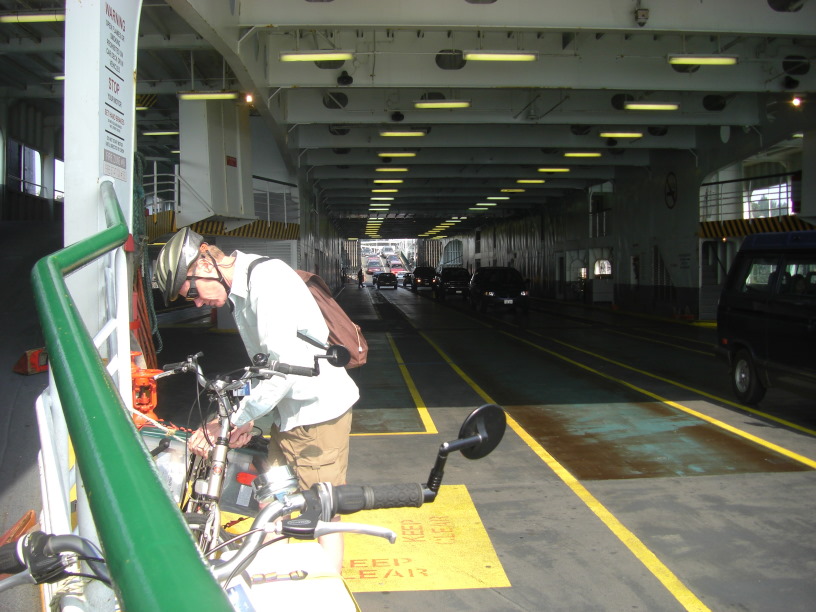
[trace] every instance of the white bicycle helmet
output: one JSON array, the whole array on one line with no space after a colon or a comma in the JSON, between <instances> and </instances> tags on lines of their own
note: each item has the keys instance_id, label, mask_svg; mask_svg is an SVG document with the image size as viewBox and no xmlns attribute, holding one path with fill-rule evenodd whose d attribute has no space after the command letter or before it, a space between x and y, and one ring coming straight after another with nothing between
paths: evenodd
<instances>
[{"instance_id":1,"label":"white bicycle helmet","mask_svg":"<svg viewBox=\"0 0 816 612\"><path fill-rule=\"evenodd\" d=\"M156 263L154 276L159 289L162 293L166 306L171 301L177 298L180 289L186 279L188 269L195 261L199 254L199 248L203 241L202 236L188 228L184 228L173 235L169 241L164 245L159 254Z\"/></svg>"}]
</instances>

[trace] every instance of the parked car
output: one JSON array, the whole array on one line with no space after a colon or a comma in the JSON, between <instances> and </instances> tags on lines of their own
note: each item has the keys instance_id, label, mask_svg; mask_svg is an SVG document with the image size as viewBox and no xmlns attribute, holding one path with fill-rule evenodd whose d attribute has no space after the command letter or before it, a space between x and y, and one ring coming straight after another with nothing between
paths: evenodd
<instances>
[{"instance_id":1,"label":"parked car","mask_svg":"<svg viewBox=\"0 0 816 612\"><path fill-rule=\"evenodd\" d=\"M816 246L816 231L748 235L745 239L730 269L719 301L717 315L717 354L726 360L730 367L731 384L736 397L743 403L751 404L761 401L769 387L778 387L816 398Z\"/></svg>"},{"instance_id":2,"label":"parked car","mask_svg":"<svg viewBox=\"0 0 816 612\"><path fill-rule=\"evenodd\" d=\"M391 287L396 290L398 285L396 275L392 273L388 272L382 272L376 276L376 285L378 289L386 287Z\"/></svg>"},{"instance_id":3,"label":"parked car","mask_svg":"<svg viewBox=\"0 0 816 612\"><path fill-rule=\"evenodd\" d=\"M509 267L485 267L477 269L469 282L469 296L472 306L482 312L486 312L488 308L520 308L525 314L529 310L527 282L522 277L517 269Z\"/></svg>"},{"instance_id":4,"label":"parked car","mask_svg":"<svg viewBox=\"0 0 816 612\"><path fill-rule=\"evenodd\" d=\"M421 267L415 267L412 273L412 291L416 292L421 288L433 289L433 281L435 274L435 269L432 267Z\"/></svg>"},{"instance_id":5,"label":"parked car","mask_svg":"<svg viewBox=\"0 0 816 612\"><path fill-rule=\"evenodd\" d=\"M447 295L460 295L463 300L467 299L471 275L466 268L458 267L447 267L441 269L435 276L433 284L433 289L437 300L443 301Z\"/></svg>"}]
</instances>

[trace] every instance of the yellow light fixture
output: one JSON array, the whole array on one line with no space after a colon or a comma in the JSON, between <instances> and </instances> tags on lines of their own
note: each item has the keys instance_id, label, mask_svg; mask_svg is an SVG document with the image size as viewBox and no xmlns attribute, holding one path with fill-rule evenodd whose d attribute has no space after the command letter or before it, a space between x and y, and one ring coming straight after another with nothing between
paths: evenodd
<instances>
[{"instance_id":1,"label":"yellow light fixture","mask_svg":"<svg viewBox=\"0 0 816 612\"><path fill-rule=\"evenodd\" d=\"M65 11L38 11L36 12L25 12L5 14L0 15L0 23L34 23L61 22L65 21Z\"/></svg>"},{"instance_id":2,"label":"yellow light fixture","mask_svg":"<svg viewBox=\"0 0 816 612\"><path fill-rule=\"evenodd\" d=\"M282 51L280 54L280 61L285 62L303 62L326 61L342 61L354 59L354 52L345 50L320 50L302 51L294 50L292 51Z\"/></svg>"},{"instance_id":3,"label":"yellow light fixture","mask_svg":"<svg viewBox=\"0 0 816 612\"><path fill-rule=\"evenodd\" d=\"M426 130L420 129L406 129L402 130L394 129L379 130L379 135L385 137L422 137L427 134Z\"/></svg>"},{"instance_id":4,"label":"yellow light fixture","mask_svg":"<svg viewBox=\"0 0 816 612\"><path fill-rule=\"evenodd\" d=\"M596 158L601 157L601 152L590 152L586 151L582 152L568 152L564 153L564 157L573 158Z\"/></svg>"},{"instance_id":5,"label":"yellow light fixture","mask_svg":"<svg viewBox=\"0 0 816 612\"><path fill-rule=\"evenodd\" d=\"M374 169L377 172L407 172L410 170L406 167L378 167Z\"/></svg>"},{"instance_id":6,"label":"yellow light fixture","mask_svg":"<svg viewBox=\"0 0 816 612\"><path fill-rule=\"evenodd\" d=\"M526 192L526 190L521 188L505 188L500 190L502 191L500 192L507 193L522 193Z\"/></svg>"},{"instance_id":7,"label":"yellow light fixture","mask_svg":"<svg viewBox=\"0 0 816 612\"><path fill-rule=\"evenodd\" d=\"M630 138L634 139L643 137L643 132L601 132L600 135L601 138Z\"/></svg>"},{"instance_id":8,"label":"yellow light fixture","mask_svg":"<svg viewBox=\"0 0 816 612\"><path fill-rule=\"evenodd\" d=\"M485 211L489 209L485 207L484 207L469 207L468 210L475 211Z\"/></svg>"},{"instance_id":9,"label":"yellow light fixture","mask_svg":"<svg viewBox=\"0 0 816 612\"><path fill-rule=\"evenodd\" d=\"M474 61L510 61L523 62L536 61L538 57L538 53L533 51L472 50L471 50L463 51L463 59Z\"/></svg>"},{"instance_id":10,"label":"yellow light fixture","mask_svg":"<svg viewBox=\"0 0 816 612\"><path fill-rule=\"evenodd\" d=\"M738 56L734 55L723 55L715 54L711 55L699 54L670 54L668 57L669 64L676 65L695 65L699 66L706 65L715 65L719 66L734 65L738 63Z\"/></svg>"},{"instance_id":11,"label":"yellow light fixture","mask_svg":"<svg viewBox=\"0 0 816 612\"><path fill-rule=\"evenodd\" d=\"M373 201L392 201L396 198L392 197L391 197L374 196L370 198Z\"/></svg>"},{"instance_id":12,"label":"yellow light fixture","mask_svg":"<svg viewBox=\"0 0 816 612\"><path fill-rule=\"evenodd\" d=\"M488 196L487 199L490 200L508 200L511 198L508 196Z\"/></svg>"},{"instance_id":13,"label":"yellow light fixture","mask_svg":"<svg viewBox=\"0 0 816 612\"><path fill-rule=\"evenodd\" d=\"M413 102L416 109L453 109L468 108L471 106L471 102L466 100L421 100Z\"/></svg>"},{"instance_id":14,"label":"yellow light fixture","mask_svg":"<svg viewBox=\"0 0 816 612\"><path fill-rule=\"evenodd\" d=\"M171 150L170 153L173 154L180 154L181 151L179 150Z\"/></svg>"},{"instance_id":15,"label":"yellow light fixture","mask_svg":"<svg viewBox=\"0 0 816 612\"><path fill-rule=\"evenodd\" d=\"M58 74L53 77L55 81L64 81L66 77L64 74Z\"/></svg>"},{"instance_id":16,"label":"yellow light fixture","mask_svg":"<svg viewBox=\"0 0 816 612\"><path fill-rule=\"evenodd\" d=\"M170 136L179 135L179 131L147 131L142 133L143 136Z\"/></svg>"},{"instance_id":17,"label":"yellow light fixture","mask_svg":"<svg viewBox=\"0 0 816 612\"><path fill-rule=\"evenodd\" d=\"M571 171L571 168L557 167L542 167L538 168L538 172L547 173L567 173Z\"/></svg>"},{"instance_id":18,"label":"yellow light fixture","mask_svg":"<svg viewBox=\"0 0 816 612\"><path fill-rule=\"evenodd\" d=\"M627 110L663 111L674 111L679 109L679 104L670 102L657 102L635 101L629 101L624 103L624 108Z\"/></svg>"},{"instance_id":19,"label":"yellow light fixture","mask_svg":"<svg viewBox=\"0 0 816 612\"><path fill-rule=\"evenodd\" d=\"M183 92L178 92L177 97L181 100L233 100L239 98L239 92L235 91L187 91Z\"/></svg>"},{"instance_id":20,"label":"yellow light fixture","mask_svg":"<svg viewBox=\"0 0 816 612\"><path fill-rule=\"evenodd\" d=\"M416 157L416 152L378 152L377 155L384 158L411 158Z\"/></svg>"},{"instance_id":21,"label":"yellow light fixture","mask_svg":"<svg viewBox=\"0 0 816 612\"><path fill-rule=\"evenodd\" d=\"M545 179L517 179L516 183L521 184L541 184L545 183Z\"/></svg>"},{"instance_id":22,"label":"yellow light fixture","mask_svg":"<svg viewBox=\"0 0 816 612\"><path fill-rule=\"evenodd\" d=\"M482 207L490 207L495 206L498 204L494 202L481 202L476 204L476 205Z\"/></svg>"},{"instance_id":23,"label":"yellow light fixture","mask_svg":"<svg viewBox=\"0 0 816 612\"><path fill-rule=\"evenodd\" d=\"M376 184L400 184L404 182L403 179L375 179L372 181Z\"/></svg>"},{"instance_id":24,"label":"yellow light fixture","mask_svg":"<svg viewBox=\"0 0 816 612\"><path fill-rule=\"evenodd\" d=\"M349 237L348 236L347 241L356 241L359 239L356 237Z\"/></svg>"},{"instance_id":25,"label":"yellow light fixture","mask_svg":"<svg viewBox=\"0 0 816 612\"><path fill-rule=\"evenodd\" d=\"M374 193L398 193L399 189L372 189L371 192Z\"/></svg>"},{"instance_id":26,"label":"yellow light fixture","mask_svg":"<svg viewBox=\"0 0 816 612\"><path fill-rule=\"evenodd\" d=\"M136 106L134 110L137 111L145 111L149 110L149 107L145 106Z\"/></svg>"}]
</instances>

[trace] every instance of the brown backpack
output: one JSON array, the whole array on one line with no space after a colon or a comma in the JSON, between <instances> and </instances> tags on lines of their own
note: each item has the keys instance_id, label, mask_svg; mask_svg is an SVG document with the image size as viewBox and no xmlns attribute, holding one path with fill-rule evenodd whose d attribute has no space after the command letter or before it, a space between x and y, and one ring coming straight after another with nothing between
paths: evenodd
<instances>
[{"instance_id":1,"label":"brown backpack","mask_svg":"<svg viewBox=\"0 0 816 612\"><path fill-rule=\"evenodd\" d=\"M367 361L368 345L362 333L361 328L352 321L334 298L328 286L322 278L316 274L301 270L295 270L307 286L320 309L329 330L328 344L338 344L344 346L349 352L351 356L349 363L345 367L349 369L364 365ZM247 271L247 285L249 285L249 277L255 266L269 259L268 257L262 257L250 262ZM307 341L311 342L311 339L301 338Z\"/></svg>"}]
</instances>

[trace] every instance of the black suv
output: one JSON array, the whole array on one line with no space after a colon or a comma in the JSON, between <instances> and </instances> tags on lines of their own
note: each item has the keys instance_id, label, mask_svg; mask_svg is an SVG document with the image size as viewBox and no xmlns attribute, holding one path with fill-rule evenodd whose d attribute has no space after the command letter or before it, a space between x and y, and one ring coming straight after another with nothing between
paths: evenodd
<instances>
[{"instance_id":1,"label":"black suv","mask_svg":"<svg viewBox=\"0 0 816 612\"><path fill-rule=\"evenodd\" d=\"M431 289L433 285L433 281L435 274L435 269L432 267L416 267L412 273L412 291L415 292L420 288L426 288Z\"/></svg>"},{"instance_id":2,"label":"black suv","mask_svg":"<svg viewBox=\"0 0 816 612\"><path fill-rule=\"evenodd\" d=\"M467 299L469 283L471 276L469 272L465 268L459 267L447 267L441 269L436 275L433 282L433 288L436 299L440 301L444 300L446 295L460 295L463 300Z\"/></svg>"},{"instance_id":3,"label":"black suv","mask_svg":"<svg viewBox=\"0 0 816 612\"><path fill-rule=\"evenodd\" d=\"M719 303L717 316L718 354L728 362L733 392L742 403L758 403L764 396L767 388L778 387L816 398L816 359L813 354L816 340L816 231L801 231L788 233L756 234L746 237L729 271Z\"/></svg>"},{"instance_id":4,"label":"black suv","mask_svg":"<svg viewBox=\"0 0 816 612\"><path fill-rule=\"evenodd\" d=\"M508 267L484 267L476 270L469 284L469 295L472 306L482 312L486 312L489 307L496 307L513 309L517 307L526 313L529 309L527 284L517 269Z\"/></svg>"}]
</instances>

